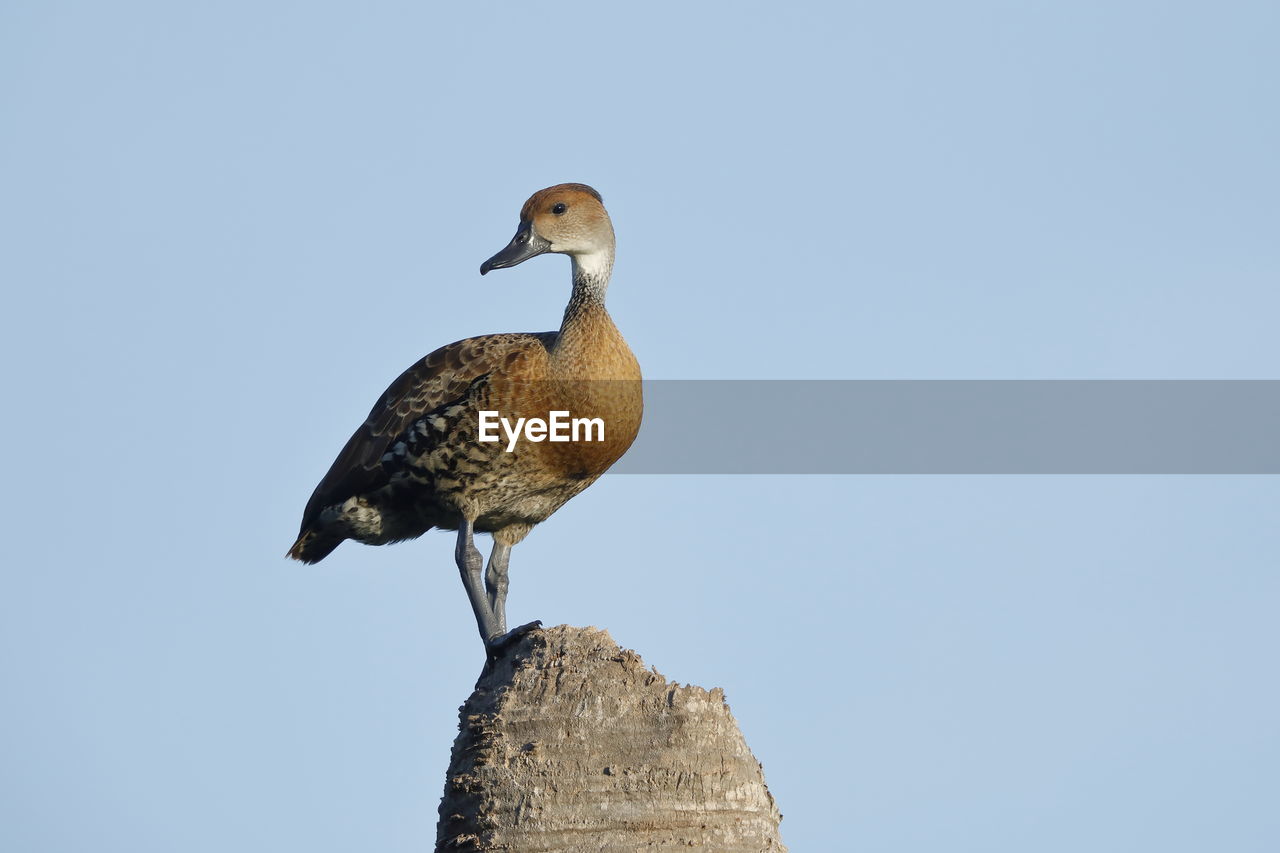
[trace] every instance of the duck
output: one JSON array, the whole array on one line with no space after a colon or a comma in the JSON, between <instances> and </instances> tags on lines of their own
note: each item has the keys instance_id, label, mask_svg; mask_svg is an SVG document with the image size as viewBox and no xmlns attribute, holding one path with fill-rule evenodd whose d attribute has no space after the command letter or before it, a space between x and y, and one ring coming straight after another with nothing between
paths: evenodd
<instances>
[{"instance_id":1,"label":"duck","mask_svg":"<svg viewBox=\"0 0 1280 853\"><path fill-rule=\"evenodd\" d=\"M640 365L604 306L615 257L615 233L600 193L586 184L564 183L538 190L523 204L514 238L480 266L481 275L515 266L545 253L570 257L572 288L559 330L539 333L499 333L466 338L433 351L408 368L384 391L316 487L304 509L298 537L286 556L310 564L319 563L346 539L374 546L414 539L433 529L457 532L454 557L483 642L491 654L541 623L535 621L508 632L505 613L511 551L539 524L596 480L628 450L640 429L643 407ZM474 539L476 533L491 533L493 544L485 566Z\"/></svg>"}]
</instances>

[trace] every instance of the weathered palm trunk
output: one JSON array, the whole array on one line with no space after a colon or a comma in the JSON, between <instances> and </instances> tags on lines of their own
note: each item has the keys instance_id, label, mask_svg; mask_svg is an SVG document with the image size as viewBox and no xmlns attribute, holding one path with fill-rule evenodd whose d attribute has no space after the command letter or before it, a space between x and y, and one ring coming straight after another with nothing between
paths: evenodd
<instances>
[{"instance_id":1,"label":"weathered palm trunk","mask_svg":"<svg viewBox=\"0 0 1280 853\"><path fill-rule=\"evenodd\" d=\"M529 633L486 669L463 708L440 810L437 851L631 851L668 846L730 852L786 851L778 835L779 811L719 689L675 685L644 665L637 653L619 648L605 631L563 626Z\"/></svg>"}]
</instances>

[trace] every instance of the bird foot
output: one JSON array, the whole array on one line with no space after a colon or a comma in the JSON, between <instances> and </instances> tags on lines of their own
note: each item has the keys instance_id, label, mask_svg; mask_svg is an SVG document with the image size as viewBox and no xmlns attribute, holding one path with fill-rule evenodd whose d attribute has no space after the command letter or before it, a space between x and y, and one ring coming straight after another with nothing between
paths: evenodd
<instances>
[{"instance_id":1,"label":"bird foot","mask_svg":"<svg viewBox=\"0 0 1280 853\"><path fill-rule=\"evenodd\" d=\"M485 644L488 655L491 659L495 659L513 644L527 634L540 628L542 624L540 620L535 621L519 626L503 634L489 638Z\"/></svg>"}]
</instances>

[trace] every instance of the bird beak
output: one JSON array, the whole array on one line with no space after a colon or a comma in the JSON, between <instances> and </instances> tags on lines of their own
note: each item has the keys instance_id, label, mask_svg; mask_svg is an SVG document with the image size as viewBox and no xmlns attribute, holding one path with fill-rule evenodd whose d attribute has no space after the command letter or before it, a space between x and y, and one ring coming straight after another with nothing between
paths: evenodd
<instances>
[{"instance_id":1,"label":"bird beak","mask_svg":"<svg viewBox=\"0 0 1280 853\"><path fill-rule=\"evenodd\" d=\"M550 242L534 233L530 222L521 222L515 235L506 247L483 263L480 269L481 276L493 269L512 267L550 250L551 246Z\"/></svg>"}]
</instances>

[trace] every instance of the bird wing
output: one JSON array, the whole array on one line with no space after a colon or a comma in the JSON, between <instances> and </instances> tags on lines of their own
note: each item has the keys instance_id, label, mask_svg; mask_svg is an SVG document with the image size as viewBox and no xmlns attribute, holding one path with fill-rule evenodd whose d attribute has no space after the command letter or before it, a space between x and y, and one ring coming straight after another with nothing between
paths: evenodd
<instances>
[{"instance_id":1,"label":"bird wing","mask_svg":"<svg viewBox=\"0 0 1280 853\"><path fill-rule=\"evenodd\" d=\"M401 434L427 412L462 401L474 383L511 363L512 359L533 348L549 350L554 343L557 332L496 334L465 339L437 349L404 371L382 394L363 423L350 438L314 491L304 511L300 535L308 530L324 508L341 503L353 496L369 492L386 484L389 479L382 466L383 457Z\"/></svg>"}]
</instances>

